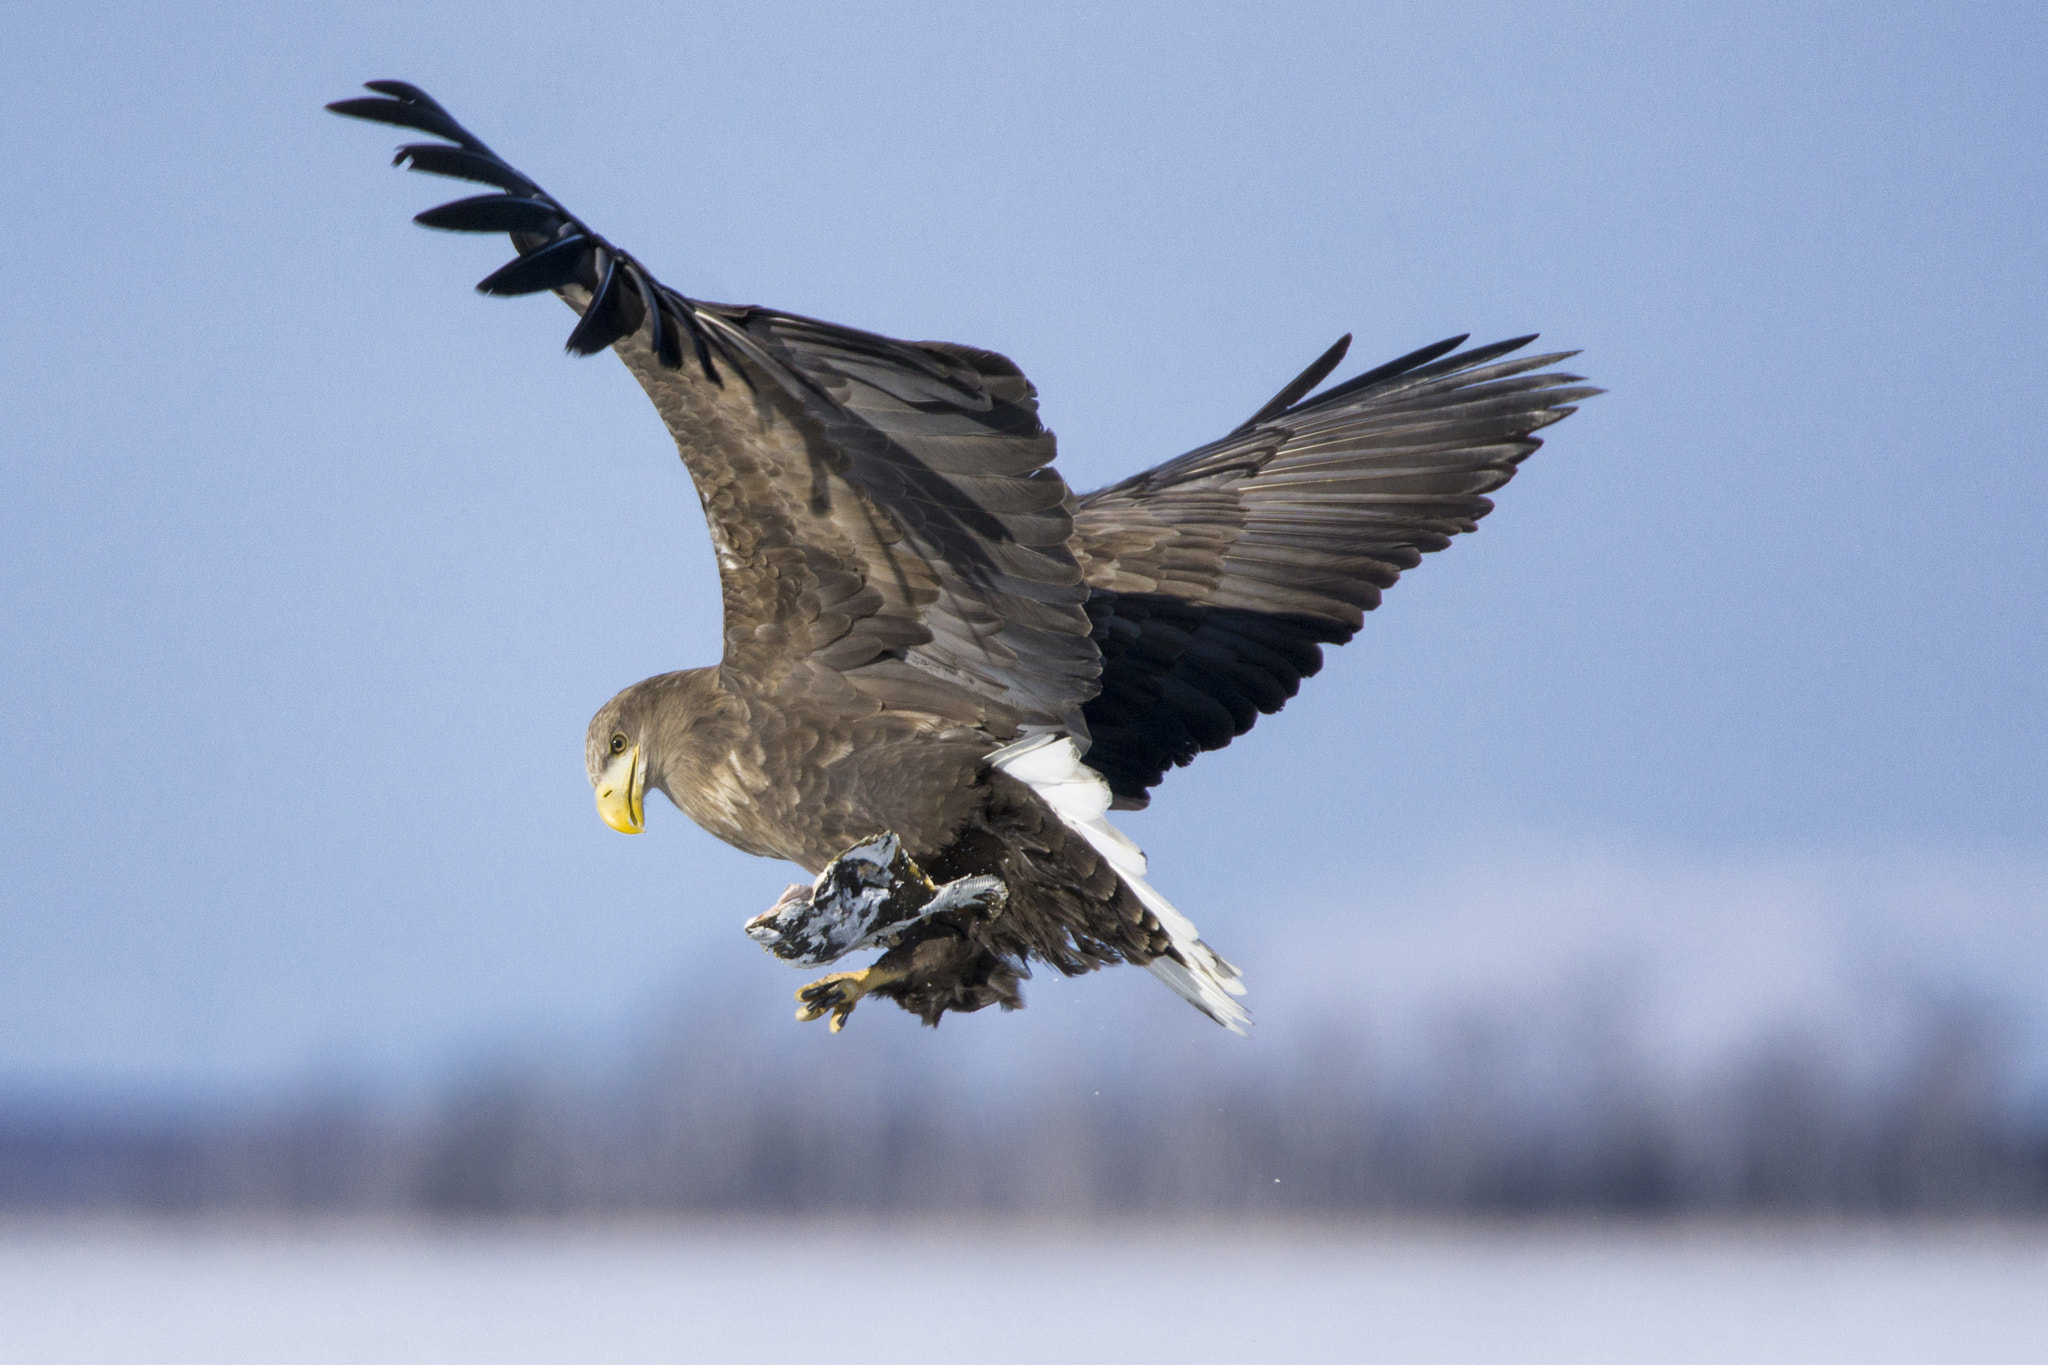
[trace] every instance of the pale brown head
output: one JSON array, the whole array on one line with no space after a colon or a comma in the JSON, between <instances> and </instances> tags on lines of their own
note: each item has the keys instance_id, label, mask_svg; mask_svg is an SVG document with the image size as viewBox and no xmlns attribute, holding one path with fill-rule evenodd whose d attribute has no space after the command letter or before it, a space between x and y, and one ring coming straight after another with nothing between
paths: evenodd
<instances>
[{"instance_id":1,"label":"pale brown head","mask_svg":"<svg viewBox=\"0 0 2048 1365\"><path fill-rule=\"evenodd\" d=\"M706 726L728 717L732 704L718 684L715 666L650 677L623 690L598 710L586 733L586 770L595 792L598 811L608 825L623 833L640 833L645 827L644 798L649 789L659 790L676 800L669 781L680 776L685 756L702 737Z\"/></svg>"}]
</instances>

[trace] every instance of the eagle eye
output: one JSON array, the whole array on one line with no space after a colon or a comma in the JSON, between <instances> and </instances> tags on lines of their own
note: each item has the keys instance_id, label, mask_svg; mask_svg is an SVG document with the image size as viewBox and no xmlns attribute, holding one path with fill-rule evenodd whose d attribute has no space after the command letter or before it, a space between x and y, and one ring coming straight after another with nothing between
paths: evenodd
<instances>
[{"instance_id":1,"label":"eagle eye","mask_svg":"<svg viewBox=\"0 0 2048 1365\"><path fill-rule=\"evenodd\" d=\"M623 732L612 734L609 745L609 752L615 756L623 753L627 746L627 738Z\"/></svg>"}]
</instances>

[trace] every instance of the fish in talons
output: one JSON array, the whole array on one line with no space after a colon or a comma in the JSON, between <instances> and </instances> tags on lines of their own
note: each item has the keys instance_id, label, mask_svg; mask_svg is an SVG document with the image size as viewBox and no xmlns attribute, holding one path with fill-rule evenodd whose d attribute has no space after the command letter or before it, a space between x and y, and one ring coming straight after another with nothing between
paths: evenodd
<instances>
[{"instance_id":1,"label":"fish in talons","mask_svg":"<svg viewBox=\"0 0 2048 1365\"><path fill-rule=\"evenodd\" d=\"M936 884L903 849L898 835L886 833L854 845L829 863L811 885L792 884L773 907L746 922L745 933L777 957L801 966L825 965L867 947L896 948L942 919L992 919L1001 914L1010 893L1001 878L984 874ZM837 1033L859 999L895 977L882 963L862 972L833 974L798 991L800 1022L832 1014L831 1031Z\"/></svg>"}]
</instances>

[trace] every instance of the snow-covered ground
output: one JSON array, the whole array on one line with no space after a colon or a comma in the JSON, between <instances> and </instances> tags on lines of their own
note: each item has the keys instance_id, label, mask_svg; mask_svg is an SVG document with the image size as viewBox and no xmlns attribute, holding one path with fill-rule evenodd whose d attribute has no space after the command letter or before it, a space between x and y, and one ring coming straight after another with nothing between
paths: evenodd
<instances>
[{"instance_id":1,"label":"snow-covered ground","mask_svg":"<svg viewBox=\"0 0 2048 1365\"><path fill-rule=\"evenodd\" d=\"M449 1230L362 1227L318 1230L51 1225L0 1226L0 1361L10 1365L240 1365L244 1362L368 1365L693 1362L884 1361L1464 1362L1776 1362L2039 1361L2048 1338L2048 1227L1732 1228L1195 1225L1137 1229L900 1227L877 1231L819 1222L674 1228Z\"/></svg>"}]
</instances>

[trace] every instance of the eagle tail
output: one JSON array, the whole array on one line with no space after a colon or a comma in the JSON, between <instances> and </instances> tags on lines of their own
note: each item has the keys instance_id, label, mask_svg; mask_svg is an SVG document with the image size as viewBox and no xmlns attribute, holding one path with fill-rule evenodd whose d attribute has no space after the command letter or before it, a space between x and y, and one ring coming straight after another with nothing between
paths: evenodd
<instances>
[{"instance_id":1,"label":"eagle tail","mask_svg":"<svg viewBox=\"0 0 2048 1365\"><path fill-rule=\"evenodd\" d=\"M989 757L992 765L1029 784L1070 829L1081 835L1112 867L1167 933L1175 951L1145 964L1154 976L1216 1023L1242 1035L1251 1023L1249 1013L1237 998L1245 993L1239 970L1202 941L1193 923L1148 882L1145 854L1106 818L1112 794L1104 778L1084 763L1071 737L1044 733L1001 749Z\"/></svg>"}]
</instances>

